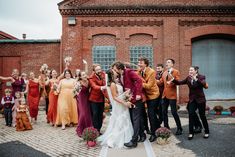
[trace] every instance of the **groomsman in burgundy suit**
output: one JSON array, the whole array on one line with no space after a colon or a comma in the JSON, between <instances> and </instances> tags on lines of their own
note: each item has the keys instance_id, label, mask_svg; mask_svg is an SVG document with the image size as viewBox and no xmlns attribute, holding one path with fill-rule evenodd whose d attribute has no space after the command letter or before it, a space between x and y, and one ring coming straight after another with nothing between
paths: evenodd
<instances>
[{"instance_id":1,"label":"groomsman in burgundy suit","mask_svg":"<svg viewBox=\"0 0 235 157\"><path fill-rule=\"evenodd\" d=\"M113 65L113 70L119 74L120 76L120 81L125 91L126 90L130 89L130 90L133 95L131 101L134 105L134 106L131 110L131 117L132 117L134 133L130 142L124 144L124 146L131 148L137 147L138 136L140 136L140 142L141 142L145 141L146 137L143 126L142 121L142 111L144 107L144 105L142 101L142 80L135 71L127 68L125 66L122 62L115 62Z\"/></svg>"},{"instance_id":2,"label":"groomsman in burgundy suit","mask_svg":"<svg viewBox=\"0 0 235 157\"><path fill-rule=\"evenodd\" d=\"M163 122L162 107L162 96L164 88L164 84L158 84L158 86L160 94L159 98L160 100L159 99L160 103L159 101L160 105L159 104L158 109L157 113L159 118L160 124ZM156 69L157 74L156 75L156 80L157 80L159 81L162 77L163 71L164 73L164 68L163 64L157 64Z\"/></svg>"},{"instance_id":3,"label":"groomsman in burgundy suit","mask_svg":"<svg viewBox=\"0 0 235 157\"><path fill-rule=\"evenodd\" d=\"M94 128L96 128L100 133L100 130L102 126L103 119L104 105L105 100L104 91L106 89L105 84L105 73L101 70L101 66L97 64L93 66L93 73L90 77L89 79L90 87L90 92L89 99L91 107L92 119Z\"/></svg>"}]
</instances>

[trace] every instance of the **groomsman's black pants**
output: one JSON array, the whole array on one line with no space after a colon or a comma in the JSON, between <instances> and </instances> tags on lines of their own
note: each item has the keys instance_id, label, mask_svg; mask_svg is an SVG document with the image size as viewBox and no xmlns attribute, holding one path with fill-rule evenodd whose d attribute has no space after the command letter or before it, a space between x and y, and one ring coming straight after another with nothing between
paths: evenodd
<instances>
[{"instance_id":1,"label":"groomsman's black pants","mask_svg":"<svg viewBox=\"0 0 235 157\"><path fill-rule=\"evenodd\" d=\"M164 98L163 101L162 108L163 112L163 116L164 126L165 127L169 128L168 117L168 108L170 104L171 110L171 112L173 116L176 123L178 129L182 129L181 123L179 117L178 113L177 112L176 103L176 99L170 99Z\"/></svg>"},{"instance_id":2,"label":"groomsman's black pants","mask_svg":"<svg viewBox=\"0 0 235 157\"><path fill-rule=\"evenodd\" d=\"M103 118L104 106L104 102L98 103L100 102L90 102L91 106L91 111L93 124L94 128L96 128L100 133L100 130L102 126Z\"/></svg>"},{"instance_id":3,"label":"groomsman's black pants","mask_svg":"<svg viewBox=\"0 0 235 157\"><path fill-rule=\"evenodd\" d=\"M194 124L195 130L197 128L201 128L202 130L202 125L196 112L194 115ZM189 104L188 102L187 107L188 113L189 111Z\"/></svg>"},{"instance_id":4,"label":"groomsman's black pants","mask_svg":"<svg viewBox=\"0 0 235 157\"><path fill-rule=\"evenodd\" d=\"M144 113L142 114L143 118L144 128L145 131L149 131L148 121L148 117L146 112L145 105L142 111Z\"/></svg>"},{"instance_id":5,"label":"groomsman's black pants","mask_svg":"<svg viewBox=\"0 0 235 157\"><path fill-rule=\"evenodd\" d=\"M132 137L132 142L136 143L138 140L138 136L142 137L145 136L146 136L144 132L143 116L142 113L143 115L144 103L143 104L142 100L138 100L135 104L135 108L132 108L130 114L131 112L132 123L133 121L132 125L133 124L134 133Z\"/></svg>"},{"instance_id":6,"label":"groomsman's black pants","mask_svg":"<svg viewBox=\"0 0 235 157\"><path fill-rule=\"evenodd\" d=\"M157 109L159 104L159 100L161 99L155 98L157 99L149 100L146 101L148 109L148 116L150 124L151 131L151 135L155 135L155 131L159 128L160 128L160 122L157 116Z\"/></svg>"},{"instance_id":7,"label":"groomsman's black pants","mask_svg":"<svg viewBox=\"0 0 235 157\"><path fill-rule=\"evenodd\" d=\"M205 110L206 104L204 103L199 103L201 104L197 103L194 99L194 101L190 103L188 107L189 113L189 133L192 134L193 134L193 128L195 124L195 117L196 115L194 114L198 114L196 112L197 108L199 111L200 118L204 127L205 131L205 133L209 133L209 129L207 120L205 114Z\"/></svg>"}]
</instances>

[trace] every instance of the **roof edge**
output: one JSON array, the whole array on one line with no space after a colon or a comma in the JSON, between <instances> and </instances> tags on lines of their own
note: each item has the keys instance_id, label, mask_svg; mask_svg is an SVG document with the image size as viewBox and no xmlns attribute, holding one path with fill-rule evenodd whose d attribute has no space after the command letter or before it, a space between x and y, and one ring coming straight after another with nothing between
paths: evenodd
<instances>
[{"instance_id":1,"label":"roof edge","mask_svg":"<svg viewBox=\"0 0 235 157\"><path fill-rule=\"evenodd\" d=\"M20 43L18 44L23 43L59 43L62 41L59 39L48 39L50 40L46 39L30 39L32 40L28 39L30 40L0 40L0 44L5 43Z\"/></svg>"}]
</instances>

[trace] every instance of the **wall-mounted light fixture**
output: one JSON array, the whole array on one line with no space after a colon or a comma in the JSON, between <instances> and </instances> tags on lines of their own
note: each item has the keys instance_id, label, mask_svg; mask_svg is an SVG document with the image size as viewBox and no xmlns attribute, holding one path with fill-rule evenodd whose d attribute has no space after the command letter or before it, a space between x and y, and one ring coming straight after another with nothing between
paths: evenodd
<instances>
[{"instance_id":1,"label":"wall-mounted light fixture","mask_svg":"<svg viewBox=\"0 0 235 157\"><path fill-rule=\"evenodd\" d=\"M70 16L72 17L68 17L68 25L76 25L76 17Z\"/></svg>"}]
</instances>

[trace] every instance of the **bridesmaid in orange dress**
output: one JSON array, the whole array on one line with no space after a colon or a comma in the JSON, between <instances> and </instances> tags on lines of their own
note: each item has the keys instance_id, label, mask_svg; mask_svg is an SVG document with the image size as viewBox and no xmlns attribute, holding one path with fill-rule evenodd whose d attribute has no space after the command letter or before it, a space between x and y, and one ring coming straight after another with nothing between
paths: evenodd
<instances>
[{"instance_id":1,"label":"bridesmaid in orange dress","mask_svg":"<svg viewBox=\"0 0 235 157\"><path fill-rule=\"evenodd\" d=\"M40 99L39 83L39 79L35 78L35 74L32 72L30 72L30 74L29 79L30 77L28 84L26 88L26 92L28 93L28 99L29 111L31 119L31 122L35 121L36 124L38 112L39 101Z\"/></svg>"},{"instance_id":2,"label":"bridesmaid in orange dress","mask_svg":"<svg viewBox=\"0 0 235 157\"><path fill-rule=\"evenodd\" d=\"M57 72L54 70L52 70L51 73L51 77L52 77L49 81L50 88L49 99L49 107L47 116L47 120L52 124L50 125L55 125L57 113L57 108L58 94L56 92L57 87L59 82L57 78Z\"/></svg>"}]
</instances>

